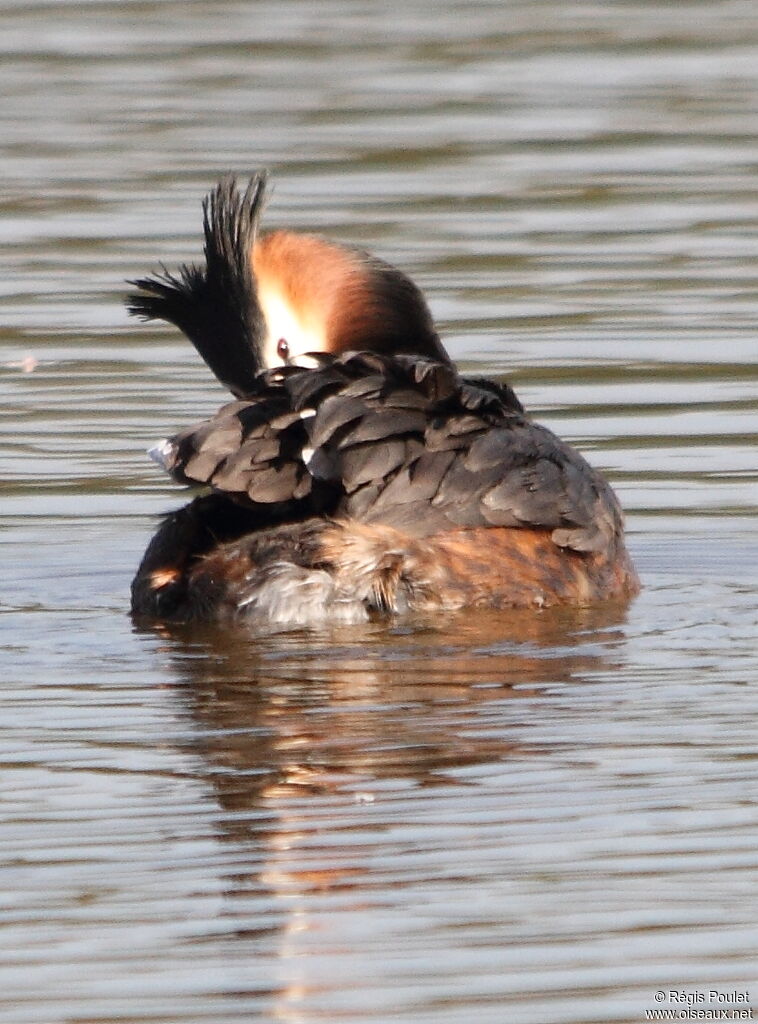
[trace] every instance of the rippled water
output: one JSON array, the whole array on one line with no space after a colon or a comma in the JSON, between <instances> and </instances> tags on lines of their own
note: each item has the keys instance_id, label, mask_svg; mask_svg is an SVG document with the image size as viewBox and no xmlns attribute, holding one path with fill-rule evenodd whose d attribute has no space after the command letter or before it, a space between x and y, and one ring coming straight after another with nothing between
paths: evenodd
<instances>
[{"instance_id":1,"label":"rippled water","mask_svg":"<svg viewBox=\"0 0 758 1024\"><path fill-rule=\"evenodd\" d=\"M167 3L0 3L0 152L2 156L0 330L3 721L0 948L0 1015L11 1024L274 1021L641 1022L650 1007L677 1008L668 992L745 992L758 1008L757 648L758 226L758 9L753 2L475 2ZM646 587L633 606L256 636L134 632L126 613L130 578L158 514L184 499L143 455L148 444L213 410L224 397L188 344L170 331L129 322L120 304L126 278L199 255L199 200L220 172L266 165L276 177L267 223L325 232L370 248L413 273L426 290L449 347L464 368L508 377L529 407L609 473L628 510L630 542Z\"/></svg>"}]
</instances>

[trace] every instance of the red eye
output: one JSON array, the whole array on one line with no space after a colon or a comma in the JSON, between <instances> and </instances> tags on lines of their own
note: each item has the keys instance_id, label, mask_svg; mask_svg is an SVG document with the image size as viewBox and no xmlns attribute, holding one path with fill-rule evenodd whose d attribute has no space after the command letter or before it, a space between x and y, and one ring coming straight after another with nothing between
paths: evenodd
<instances>
[{"instance_id":1,"label":"red eye","mask_svg":"<svg viewBox=\"0 0 758 1024\"><path fill-rule=\"evenodd\" d=\"M289 354L289 345L285 338L280 338L277 344L277 353L278 357L284 361L288 360Z\"/></svg>"}]
</instances>

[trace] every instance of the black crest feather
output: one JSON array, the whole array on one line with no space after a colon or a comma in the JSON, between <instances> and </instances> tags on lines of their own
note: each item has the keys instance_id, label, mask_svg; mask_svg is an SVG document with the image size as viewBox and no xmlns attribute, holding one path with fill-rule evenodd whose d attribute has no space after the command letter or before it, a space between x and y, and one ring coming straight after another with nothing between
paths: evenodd
<instances>
[{"instance_id":1,"label":"black crest feather","mask_svg":"<svg viewBox=\"0 0 758 1024\"><path fill-rule=\"evenodd\" d=\"M126 302L129 313L145 320L160 319L175 325L188 337L217 378L236 395L242 397L250 393L257 373L261 368L260 344L264 327L262 315L257 302L252 263L252 247L255 240L266 187L266 175L260 173L253 176L243 194L233 176L224 177L203 202L203 213L205 266L184 265L174 274L163 268L161 272L131 282L140 292L129 295Z\"/></svg>"}]
</instances>

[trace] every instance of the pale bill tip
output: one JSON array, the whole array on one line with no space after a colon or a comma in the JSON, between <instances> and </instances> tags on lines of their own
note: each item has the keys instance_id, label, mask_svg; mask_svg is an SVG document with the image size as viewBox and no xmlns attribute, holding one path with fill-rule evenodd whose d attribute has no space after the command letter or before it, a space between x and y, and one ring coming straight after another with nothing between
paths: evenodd
<instances>
[{"instance_id":1,"label":"pale bill tip","mask_svg":"<svg viewBox=\"0 0 758 1024\"><path fill-rule=\"evenodd\" d=\"M172 463L175 452L174 447L170 440L164 439L147 450L147 453L150 458L165 470L169 470Z\"/></svg>"}]
</instances>

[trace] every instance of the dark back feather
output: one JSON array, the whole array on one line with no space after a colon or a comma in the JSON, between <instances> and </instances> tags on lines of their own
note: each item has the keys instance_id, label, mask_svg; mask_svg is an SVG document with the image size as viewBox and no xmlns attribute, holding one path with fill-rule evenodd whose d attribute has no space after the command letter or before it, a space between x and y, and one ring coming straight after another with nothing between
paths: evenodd
<instances>
[{"instance_id":1,"label":"dark back feather","mask_svg":"<svg viewBox=\"0 0 758 1024\"><path fill-rule=\"evenodd\" d=\"M317 369L289 366L262 372L248 401L228 404L211 420L183 431L162 448L164 466L177 480L206 484L238 502L271 506L299 504L295 519L322 513L392 526L418 538L461 527L488 526L535 527L551 530L556 544L580 551L601 551L611 546L622 530L621 510L611 488L578 452L526 416L511 389L490 382L466 381L449 365L400 356L394 358L373 353L352 353L333 358L322 356Z\"/></svg>"}]
</instances>

